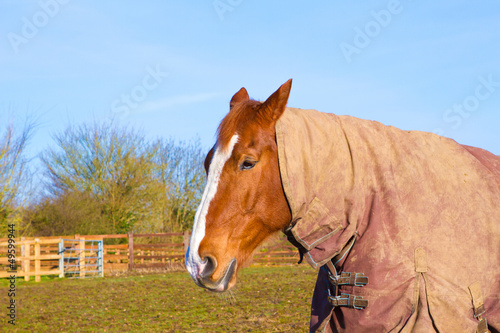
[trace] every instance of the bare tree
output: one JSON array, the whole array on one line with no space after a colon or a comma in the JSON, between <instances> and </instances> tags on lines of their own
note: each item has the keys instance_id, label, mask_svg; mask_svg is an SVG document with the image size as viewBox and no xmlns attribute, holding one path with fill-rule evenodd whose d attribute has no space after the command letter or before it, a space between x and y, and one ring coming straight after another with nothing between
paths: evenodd
<instances>
[{"instance_id":1,"label":"bare tree","mask_svg":"<svg viewBox=\"0 0 500 333\"><path fill-rule=\"evenodd\" d=\"M53 197L63 196L70 192L86 193L99 202L104 220L114 232L125 232L146 229L154 230L161 228L162 220L162 211L165 204L166 191L164 182L159 176L158 165L153 161L159 147L147 142L144 136L136 131L109 123L99 124L95 123L90 125L70 126L62 133L54 137L58 149L48 149L42 155L42 161L46 168L49 181L48 187Z\"/></svg>"},{"instance_id":2,"label":"bare tree","mask_svg":"<svg viewBox=\"0 0 500 333\"><path fill-rule=\"evenodd\" d=\"M132 129L116 125L111 122L70 126L64 131L54 136L55 146L44 151L40 157L45 168L46 190L37 203L33 203L25 213L26 225L30 225L30 233L40 235L70 234L77 233L83 234L104 232L108 233L180 231L190 228L205 184L203 165L204 156L199 139L186 142L177 142L172 139L146 140L144 135Z\"/></svg>"},{"instance_id":3,"label":"bare tree","mask_svg":"<svg viewBox=\"0 0 500 333\"><path fill-rule=\"evenodd\" d=\"M168 189L167 194L167 205L164 210L166 214L164 224L164 231L182 231L190 228L205 185L205 175L203 164L205 155L201 147L199 139L192 140L194 141L176 143L172 140L162 142L157 154L157 160L160 166L162 173L162 177Z\"/></svg>"},{"instance_id":4,"label":"bare tree","mask_svg":"<svg viewBox=\"0 0 500 333\"><path fill-rule=\"evenodd\" d=\"M26 186L29 182L27 163L28 162L24 154L27 145L34 131L35 122L27 120L22 130L16 136L16 130L13 123L6 126L5 132L0 138L0 234L5 234L8 224L13 223L17 224L20 220L20 211L26 199Z\"/></svg>"}]
</instances>

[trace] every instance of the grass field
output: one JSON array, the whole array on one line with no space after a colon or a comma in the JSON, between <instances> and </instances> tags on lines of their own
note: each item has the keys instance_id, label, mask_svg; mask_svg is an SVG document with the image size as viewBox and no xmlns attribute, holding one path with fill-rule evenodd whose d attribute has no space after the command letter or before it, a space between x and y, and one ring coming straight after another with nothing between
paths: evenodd
<instances>
[{"instance_id":1,"label":"grass field","mask_svg":"<svg viewBox=\"0 0 500 333\"><path fill-rule=\"evenodd\" d=\"M8 300L6 279L0 281L0 331L19 332L308 332L310 306L316 273L308 266L302 264L285 267L250 267L240 272L238 283L234 291L219 294L211 293L196 286L186 272L174 272L158 274L129 275L81 280L73 279L46 279L39 283L19 281L16 287L16 323L15 327L7 323L7 310Z\"/></svg>"}]
</instances>

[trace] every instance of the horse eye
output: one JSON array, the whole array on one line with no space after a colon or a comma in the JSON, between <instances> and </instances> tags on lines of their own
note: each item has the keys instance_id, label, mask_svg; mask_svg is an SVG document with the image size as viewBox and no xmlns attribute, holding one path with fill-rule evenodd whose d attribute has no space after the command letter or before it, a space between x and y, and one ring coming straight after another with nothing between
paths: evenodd
<instances>
[{"instance_id":1,"label":"horse eye","mask_svg":"<svg viewBox=\"0 0 500 333\"><path fill-rule=\"evenodd\" d=\"M257 162L256 161L246 160L241 164L240 169L243 170L248 170L253 168Z\"/></svg>"}]
</instances>

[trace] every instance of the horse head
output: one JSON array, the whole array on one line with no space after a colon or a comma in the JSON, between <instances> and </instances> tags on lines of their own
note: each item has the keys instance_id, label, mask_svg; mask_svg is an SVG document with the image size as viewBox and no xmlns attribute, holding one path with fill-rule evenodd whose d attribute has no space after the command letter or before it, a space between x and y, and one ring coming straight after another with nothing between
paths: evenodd
<instances>
[{"instance_id":1,"label":"horse head","mask_svg":"<svg viewBox=\"0 0 500 333\"><path fill-rule=\"evenodd\" d=\"M278 151L275 136L275 124L285 110L290 91L292 80L290 79L275 92L263 103L250 99L245 88L240 89L231 99L229 112L220 124L216 143L207 155L205 162L205 169L207 173L207 183L194 222L192 234L186 256L186 266L196 284L213 291L225 291L235 285L238 270L248 264L256 248L268 237L286 227L291 219L291 213L282 186L278 162Z\"/></svg>"}]
</instances>

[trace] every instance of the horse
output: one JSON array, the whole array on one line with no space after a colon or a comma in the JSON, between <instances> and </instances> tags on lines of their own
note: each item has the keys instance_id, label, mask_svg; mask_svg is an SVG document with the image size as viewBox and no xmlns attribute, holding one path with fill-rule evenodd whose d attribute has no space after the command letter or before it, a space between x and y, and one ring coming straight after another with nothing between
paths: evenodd
<instances>
[{"instance_id":1,"label":"horse","mask_svg":"<svg viewBox=\"0 0 500 333\"><path fill-rule=\"evenodd\" d=\"M500 328L500 236L498 224L500 213L500 157L478 148L461 145L452 140L430 133L402 130L372 121L320 112L287 107L292 82L291 78L263 102L250 99L246 89L242 88L231 98L229 112L217 128L217 140L205 159L207 183L194 219L192 234L186 254L186 267L195 284L214 292L224 292L236 284L238 271L249 264L255 250L268 238L281 231L299 251L301 257L318 271L311 309L310 330L320 332L472 332L498 332Z\"/></svg>"}]
</instances>

